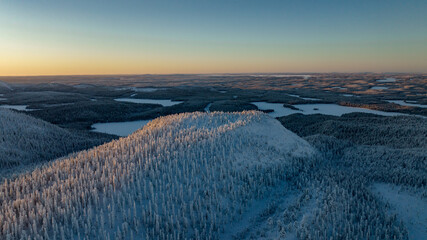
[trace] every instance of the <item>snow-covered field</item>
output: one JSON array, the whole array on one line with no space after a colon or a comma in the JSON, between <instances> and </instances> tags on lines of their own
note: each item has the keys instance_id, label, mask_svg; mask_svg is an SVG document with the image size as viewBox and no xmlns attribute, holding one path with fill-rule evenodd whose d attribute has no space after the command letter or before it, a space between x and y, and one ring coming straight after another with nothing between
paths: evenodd
<instances>
[{"instance_id":1,"label":"snow-covered field","mask_svg":"<svg viewBox=\"0 0 427 240\"><path fill-rule=\"evenodd\" d=\"M171 106L182 103L182 101L176 101L157 99L145 99L127 98L118 98L114 100L116 101L127 102L145 104L159 104L165 107Z\"/></svg>"},{"instance_id":2,"label":"snow-covered field","mask_svg":"<svg viewBox=\"0 0 427 240\"><path fill-rule=\"evenodd\" d=\"M275 111L268 114L273 117L280 117L285 116L296 113L309 114L322 114L338 116L349 113L356 112L370 113L379 115L388 116L396 116L405 115L405 114L393 112L387 112L375 110L360 108L337 105L338 104L298 104L293 106L300 110L296 110L285 107L282 103L255 102L251 103L255 105L261 110L267 110L271 109Z\"/></svg>"},{"instance_id":3,"label":"snow-covered field","mask_svg":"<svg viewBox=\"0 0 427 240\"><path fill-rule=\"evenodd\" d=\"M119 136L127 136L131 134L146 125L151 120L140 120L138 121L119 122L101 123L97 123L92 125L93 130L91 131L116 135Z\"/></svg>"},{"instance_id":4,"label":"snow-covered field","mask_svg":"<svg viewBox=\"0 0 427 240\"><path fill-rule=\"evenodd\" d=\"M390 204L390 212L396 214L404 223L408 231L409 239L426 239L427 235L427 199L416 195L418 194L410 193L401 188L401 187L389 184L379 183L373 184L373 192Z\"/></svg>"}]
</instances>

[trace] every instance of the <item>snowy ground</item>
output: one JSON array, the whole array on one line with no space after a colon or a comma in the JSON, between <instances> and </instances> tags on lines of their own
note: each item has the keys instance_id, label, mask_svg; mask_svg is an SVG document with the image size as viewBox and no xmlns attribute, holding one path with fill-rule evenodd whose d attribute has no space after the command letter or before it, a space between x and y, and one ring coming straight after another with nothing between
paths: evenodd
<instances>
[{"instance_id":1,"label":"snowy ground","mask_svg":"<svg viewBox=\"0 0 427 240\"><path fill-rule=\"evenodd\" d=\"M127 102L135 103L148 104L159 104L165 107L171 106L182 103L182 101L160 100L162 99L143 99L125 98L118 98L114 100L116 101Z\"/></svg>"},{"instance_id":2,"label":"snowy ground","mask_svg":"<svg viewBox=\"0 0 427 240\"><path fill-rule=\"evenodd\" d=\"M375 183L372 188L374 193L381 198L386 202L390 204L390 209L388 210L392 213L397 214L398 218L403 221L408 231L409 239L427 239L427 199L412 193L406 191L401 189L401 187L389 184L379 183Z\"/></svg>"}]
</instances>

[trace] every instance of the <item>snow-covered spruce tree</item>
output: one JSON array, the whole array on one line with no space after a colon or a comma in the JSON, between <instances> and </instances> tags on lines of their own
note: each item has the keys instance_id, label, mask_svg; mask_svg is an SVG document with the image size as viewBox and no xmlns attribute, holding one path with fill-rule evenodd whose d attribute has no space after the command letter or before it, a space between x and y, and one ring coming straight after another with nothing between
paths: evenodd
<instances>
[{"instance_id":1,"label":"snow-covered spruce tree","mask_svg":"<svg viewBox=\"0 0 427 240\"><path fill-rule=\"evenodd\" d=\"M279 122L260 112L226 113L209 113L188 113L163 117L154 120L142 129L129 136L78 154L68 158L55 161L44 167L0 185L0 238L24 239L47 236L51 239L128 239L132 238L167 239L218 239L225 226L239 217L249 204L278 183L306 168L315 152L308 143L281 126Z\"/></svg>"},{"instance_id":2,"label":"snow-covered spruce tree","mask_svg":"<svg viewBox=\"0 0 427 240\"><path fill-rule=\"evenodd\" d=\"M22 167L28 164L40 162L54 159L72 152L78 151L92 147L103 143L106 139L99 139L72 132L58 127L54 125L27 115L10 110L4 109L0 109L0 170L9 167L17 166Z\"/></svg>"}]
</instances>

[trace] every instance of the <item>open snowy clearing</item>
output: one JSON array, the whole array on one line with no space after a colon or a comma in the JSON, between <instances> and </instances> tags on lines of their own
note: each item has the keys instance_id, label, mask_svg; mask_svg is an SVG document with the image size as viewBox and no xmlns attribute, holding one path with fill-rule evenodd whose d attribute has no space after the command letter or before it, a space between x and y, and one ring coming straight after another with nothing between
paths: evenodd
<instances>
[{"instance_id":1,"label":"open snowy clearing","mask_svg":"<svg viewBox=\"0 0 427 240\"><path fill-rule=\"evenodd\" d=\"M337 105L338 104L298 104L293 106L301 110L296 110L284 107L282 103L255 102L251 103L255 105L261 110L275 110L268 115L275 117L280 117L290 115L295 113L310 114L321 114L339 116L349 113L356 112L370 113L379 115L388 116L396 116L407 115L401 113L391 112L387 112L375 110L360 108Z\"/></svg>"},{"instance_id":2,"label":"open snowy clearing","mask_svg":"<svg viewBox=\"0 0 427 240\"><path fill-rule=\"evenodd\" d=\"M171 106L182 103L182 101L176 101L157 99L143 99L125 98L118 98L113 100L117 101L126 102L145 104L157 104L161 105L165 107Z\"/></svg>"},{"instance_id":3,"label":"open snowy clearing","mask_svg":"<svg viewBox=\"0 0 427 240\"><path fill-rule=\"evenodd\" d=\"M427 201L426 199L407 192L401 189L401 187L389 184L379 183L373 184L373 192L378 196L382 198L391 205L390 212L397 214L398 218L403 221L408 231L409 239L427 239Z\"/></svg>"}]
</instances>

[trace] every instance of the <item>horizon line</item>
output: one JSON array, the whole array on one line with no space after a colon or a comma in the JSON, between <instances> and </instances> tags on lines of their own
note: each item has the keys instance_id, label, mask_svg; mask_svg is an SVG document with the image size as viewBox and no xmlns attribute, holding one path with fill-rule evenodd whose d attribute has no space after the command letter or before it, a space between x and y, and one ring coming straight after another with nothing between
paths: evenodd
<instances>
[{"instance_id":1,"label":"horizon line","mask_svg":"<svg viewBox=\"0 0 427 240\"><path fill-rule=\"evenodd\" d=\"M165 75L169 76L176 75L237 75L260 74L265 74L269 75L278 74L301 75L314 74L427 74L427 72L383 72L361 71L356 72L336 71L330 72L245 72L231 73L227 72L215 73L167 73L163 74L159 73L120 73L114 74L116 73L98 74L44 74L22 75L0 75L1 78L8 77L43 77L66 76L129 76L134 75L138 76L151 75Z\"/></svg>"}]
</instances>

